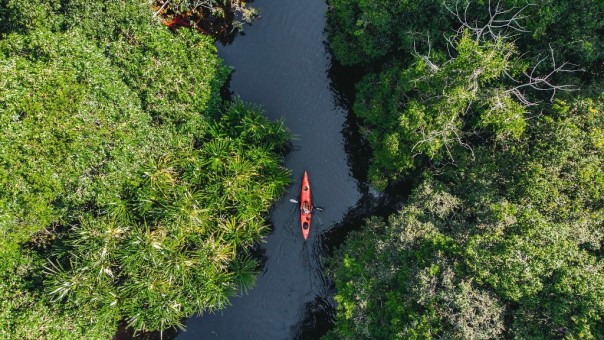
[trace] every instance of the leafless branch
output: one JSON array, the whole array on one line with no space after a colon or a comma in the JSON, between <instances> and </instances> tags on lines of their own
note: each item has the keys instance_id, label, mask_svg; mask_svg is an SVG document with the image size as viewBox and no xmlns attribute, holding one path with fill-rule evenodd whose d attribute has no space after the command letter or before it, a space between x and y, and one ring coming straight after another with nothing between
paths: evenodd
<instances>
[{"instance_id":1,"label":"leafless branch","mask_svg":"<svg viewBox=\"0 0 604 340\"><path fill-rule=\"evenodd\" d=\"M171 1L172 0L166 0L158 10L154 13L153 17L157 16Z\"/></svg>"},{"instance_id":2,"label":"leafless branch","mask_svg":"<svg viewBox=\"0 0 604 340\"><path fill-rule=\"evenodd\" d=\"M571 91L575 90L575 86L567 84L557 85L553 83L552 79L555 74L566 72L577 72L581 70L572 67L577 65L565 62L558 66L556 62L553 50L550 45L550 50L552 66L552 70L548 73L540 76L536 75L536 71L539 66L549 58L545 57L541 59L527 72L523 72L527 80L525 81L516 80L512 76L505 72L506 77L518 84L518 85L506 91L508 93L512 94L522 103L527 106L535 105L537 103L530 102L520 90L524 88L530 88L539 91L551 91L552 93L549 101L553 101L557 91Z\"/></svg>"},{"instance_id":3,"label":"leafless branch","mask_svg":"<svg viewBox=\"0 0 604 340\"><path fill-rule=\"evenodd\" d=\"M471 32L477 40L484 41L488 39L495 40L504 37L509 40L516 33L528 31L519 22L527 17L521 14L526 8L535 4L528 4L521 8L513 7L505 10L499 0L494 4L489 0L488 3L488 17L485 24L481 24L477 18L472 22L469 21L468 14L470 3L467 4L461 13L456 2L454 10L445 4L446 9L456 18L461 25L457 32L457 36L467 30Z\"/></svg>"}]
</instances>

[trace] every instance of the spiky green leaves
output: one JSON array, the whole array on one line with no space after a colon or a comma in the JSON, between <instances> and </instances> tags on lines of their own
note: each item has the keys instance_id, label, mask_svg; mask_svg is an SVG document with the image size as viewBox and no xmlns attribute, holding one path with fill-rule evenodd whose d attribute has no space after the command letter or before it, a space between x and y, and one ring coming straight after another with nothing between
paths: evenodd
<instances>
[{"instance_id":1,"label":"spiky green leaves","mask_svg":"<svg viewBox=\"0 0 604 340\"><path fill-rule=\"evenodd\" d=\"M246 252L266 231L265 216L272 201L282 194L290 175L280 164L289 136L283 125L263 118L261 109L236 101L222 105L219 91L227 76L210 38L183 31L174 33L154 22L147 3L115 1L93 2L70 1L54 13L62 28L37 25L6 33L0 41L0 222L0 311L0 334L5 337L67 338L108 338L114 334L119 320L124 320L136 331L160 330L180 325L182 319L196 312L212 311L227 306L229 297L252 287L255 265Z\"/></svg>"},{"instance_id":2,"label":"spiky green leaves","mask_svg":"<svg viewBox=\"0 0 604 340\"><path fill-rule=\"evenodd\" d=\"M182 325L179 320L196 312L209 311L223 308L238 290L248 291L254 281L255 261L241 255L266 232L263 216L273 199L281 192L289 176L276 159L287 140L287 134L280 126L261 117L259 110L236 101L225 109L222 119L212 124L204 138L187 146L174 134L163 145L161 157L145 160L137 172L135 185L123 185L119 195L97 217L89 216L75 225L64 240L65 245L54 254L59 264L49 274L49 292L57 301L74 306L85 304L116 311L136 330L147 331ZM68 248L69 256L63 253Z\"/></svg>"}]
</instances>

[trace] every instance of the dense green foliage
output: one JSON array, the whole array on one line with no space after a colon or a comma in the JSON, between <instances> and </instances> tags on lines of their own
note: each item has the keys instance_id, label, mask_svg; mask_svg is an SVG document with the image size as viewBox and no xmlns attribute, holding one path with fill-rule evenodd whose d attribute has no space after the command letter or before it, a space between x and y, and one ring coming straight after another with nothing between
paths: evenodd
<instances>
[{"instance_id":1,"label":"dense green foliage","mask_svg":"<svg viewBox=\"0 0 604 340\"><path fill-rule=\"evenodd\" d=\"M476 2L452 2L332 0L330 9L331 43L334 54L343 64L371 63L367 76L358 84L354 112L361 118L363 131L373 148L370 179L379 188L417 174L423 174L406 205L386 222L370 218L364 230L353 233L329 264L337 287L338 312L336 326L328 336L338 338L492 338L496 337L539 338L601 338L604 334L604 258L602 248L604 233L604 100L602 79L604 7L600 1L547 1L525 7L526 1ZM578 65L562 64L566 60Z\"/></svg>"},{"instance_id":2,"label":"dense green foliage","mask_svg":"<svg viewBox=\"0 0 604 340\"><path fill-rule=\"evenodd\" d=\"M392 57L409 61L414 51L426 53L429 45L441 51L446 45L442 34L448 36L460 26L460 20L450 13L458 13L470 25L487 23L497 4L504 10L509 12L503 14L502 18L510 18L520 11L518 27L523 27L527 34L519 34L517 41L523 51L537 55L552 47L560 60L571 60L575 63L598 70L604 61L604 36L601 32L604 28L604 4L600 1L585 0L571 1L546 0L542 1L514 0L489 1L485 0L442 0L438 1L424 0L381 0L377 1L361 0L329 0L330 9L328 13L330 38L329 43L336 58L345 65L368 64L378 61L388 60Z\"/></svg>"},{"instance_id":3,"label":"dense green foliage","mask_svg":"<svg viewBox=\"0 0 604 340\"><path fill-rule=\"evenodd\" d=\"M348 337L354 334L374 338L441 336L467 338L491 338L506 333L520 338L533 337L546 338L570 336L597 337L603 335L604 295L604 261L602 257L604 218L604 161L601 129L604 123L604 97L598 104L586 99L570 106L560 101L551 116L544 116L532 125L530 138L523 138L513 146L479 147L474 150L475 160L468 154L458 160L457 168L450 168L437 178L428 177L401 211L390 218L387 224L377 220L369 220L365 231L352 235L333 263L337 287L338 319L334 335ZM510 323L503 322L505 316L511 319Z\"/></svg>"},{"instance_id":4,"label":"dense green foliage","mask_svg":"<svg viewBox=\"0 0 604 340\"><path fill-rule=\"evenodd\" d=\"M187 30L171 32L155 20L147 2L97 1L0 1L1 34L0 47L0 223L0 335L4 338L112 338L121 319L137 331L162 330L178 324L193 313L216 310L228 304L228 297L248 289L253 282L256 265L246 252L265 232L264 216L271 202L282 193L290 177L279 161L287 145L288 135L282 124L266 121L260 109L237 100L221 104L220 91L229 73L218 58L211 38Z\"/></svg>"},{"instance_id":5,"label":"dense green foliage","mask_svg":"<svg viewBox=\"0 0 604 340\"><path fill-rule=\"evenodd\" d=\"M512 88L508 89L501 85L501 78L508 74L517 74L523 72L523 65L515 54L513 44L501 40L483 43L473 40L467 32L454 41L456 56L442 63L417 56L410 67L394 66L386 69L377 76L370 75L359 85L358 98L354 107L355 113L364 120L369 141L374 151L370 174L373 183L380 187L386 184L389 179L396 179L425 162L427 158L436 161L445 161L451 157L451 149L457 144L467 144L467 135L485 133L493 134L500 140L514 139L521 135L525 127L525 108L514 97Z\"/></svg>"},{"instance_id":6,"label":"dense green foliage","mask_svg":"<svg viewBox=\"0 0 604 340\"><path fill-rule=\"evenodd\" d=\"M600 2L550 2L528 5L526 1L483 2L479 1L443 2L334 0L328 17L331 24L330 43L335 57L344 64L371 63L371 72L360 82L354 112L364 120L368 140L375 151L369 175L376 186L383 187L391 180L396 181L428 159L443 161L451 143L468 143L469 135L494 133L499 138L517 137L523 130L524 120L540 110L527 108L541 101L550 99L552 85L584 83L585 78L602 77L601 69L604 64L604 23L604 4ZM570 61L577 65L564 65L563 61Z\"/></svg>"},{"instance_id":7,"label":"dense green foliage","mask_svg":"<svg viewBox=\"0 0 604 340\"><path fill-rule=\"evenodd\" d=\"M205 32L219 35L225 31L235 31L243 29L243 23L251 23L254 18L258 15L258 11L252 7L248 6L246 1L240 0L155 0L153 6L155 14L164 18L169 22L174 22L175 19L179 21L181 25L197 28Z\"/></svg>"}]
</instances>

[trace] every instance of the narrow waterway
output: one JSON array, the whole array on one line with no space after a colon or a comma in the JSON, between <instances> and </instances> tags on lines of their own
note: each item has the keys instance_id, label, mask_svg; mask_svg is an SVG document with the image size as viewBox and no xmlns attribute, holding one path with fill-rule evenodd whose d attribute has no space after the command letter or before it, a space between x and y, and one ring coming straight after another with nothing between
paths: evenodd
<instances>
[{"instance_id":1,"label":"narrow waterway","mask_svg":"<svg viewBox=\"0 0 604 340\"><path fill-rule=\"evenodd\" d=\"M294 149L286 158L286 166L292 170L295 182L290 189L290 193L274 206L271 215L272 232L261 247L264 261L255 286L247 295L231 299L232 306L220 312L191 318L187 323L187 330L178 335L178 339L267 339L312 338L322 334L330 322L334 311L332 292L322 270L321 261L327 251L327 243L338 237L337 229L346 227L342 221L361 200L361 187L367 187L354 179L349 154L354 147L347 140L348 130L347 111L338 104L339 100L332 90L333 74L330 78L330 57L325 47L324 29L326 5L324 1L272 0L257 0L252 4L261 11L261 18L245 29L245 35L237 37L232 45L220 48L220 54L227 64L235 67L230 88L243 99L263 106L269 119L282 119L294 135ZM323 206L326 210L315 215L308 241L303 240L298 222L296 206L288 201L297 196L302 174L306 169L309 173L315 206Z\"/></svg>"}]
</instances>

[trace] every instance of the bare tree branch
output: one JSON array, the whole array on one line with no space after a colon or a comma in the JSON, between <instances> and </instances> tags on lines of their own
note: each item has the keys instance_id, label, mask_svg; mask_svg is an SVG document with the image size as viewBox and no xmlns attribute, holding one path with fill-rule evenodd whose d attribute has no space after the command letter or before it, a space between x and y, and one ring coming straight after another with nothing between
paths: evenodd
<instances>
[{"instance_id":1,"label":"bare tree branch","mask_svg":"<svg viewBox=\"0 0 604 340\"><path fill-rule=\"evenodd\" d=\"M445 3L445 8L457 19L461 26L457 31L458 36L466 30L470 31L478 41L484 41L488 39L495 40L504 37L508 39L518 33L529 32L519 22L527 17L521 14L527 7L535 5L532 2L521 8L513 7L509 9L504 9L500 1L493 5L492 1L488 0L488 18L486 23L480 24L477 18L471 24L468 18L468 13L470 2L465 6L463 13L460 13L457 1L453 10Z\"/></svg>"}]
</instances>

